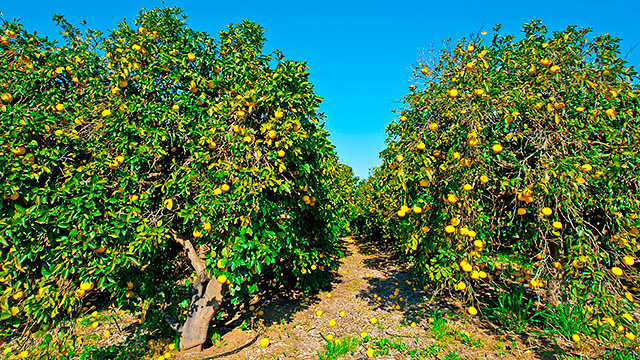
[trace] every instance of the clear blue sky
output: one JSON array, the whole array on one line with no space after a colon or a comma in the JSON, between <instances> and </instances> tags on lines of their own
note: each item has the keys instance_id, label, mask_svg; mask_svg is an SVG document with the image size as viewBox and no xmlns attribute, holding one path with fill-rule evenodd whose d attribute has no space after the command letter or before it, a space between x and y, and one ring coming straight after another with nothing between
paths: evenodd
<instances>
[{"instance_id":1,"label":"clear blue sky","mask_svg":"<svg viewBox=\"0 0 640 360\"><path fill-rule=\"evenodd\" d=\"M164 6L178 6L186 12L188 26L196 30L206 31L214 36L228 24L247 20L256 21L266 29L267 51L279 48L289 58L308 62L316 93L325 99L321 107L326 116L326 124L341 161L352 167L359 177L366 178L371 167L381 164L378 155L385 146L385 127L395 116L390 110L399 106L397 102L408 90L412 76L411 68L417 61L420 50L433 46L440 50L443 40L462 38L483 28L490 33L494 23L504 24L500 34L519 34L522 24L533 19L540 19L549 30L562 30L568 25L592 27L595 34L609 33L622 39L623 56L635 45L640 44L640 30L637 17L640 12L640 0L615 1L590 0L574 1L549 0L529 1L328 1L166 1ZM136 1L77 2L62 1L6 1L0 7L5 19L20 18L29 31L37 30L39 34L58 38L52 19L53 14L62 14L75 25L84 18L90 28L106 31L125 19L132 23L140 9L164 5L159 1ZM640 46L626 59L640 71Z\"/></svg>"}]
</instances>

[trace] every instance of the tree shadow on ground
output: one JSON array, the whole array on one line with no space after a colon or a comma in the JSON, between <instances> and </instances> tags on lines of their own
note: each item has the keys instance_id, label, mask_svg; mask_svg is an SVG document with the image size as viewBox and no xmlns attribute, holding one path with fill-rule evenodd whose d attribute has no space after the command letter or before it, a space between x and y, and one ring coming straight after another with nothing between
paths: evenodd
<instances>
[{"instance_id":1,"label":"tree shadow on ground","mask_svg":"<svg viewBox=\"0 0 640 360\"><path fill-rule=\"evenodd\" d=\"M281 286L270 286L267 280L258 285L262 291L255 295L249 303L251 307L247 309L244 304L233 305L228 301L222 304L217 316L212 321L211 328L216 333L215 337L223 338L236 329L242 329L253 330L259 333L273 325L290 323L293 317L299 312L304 311L320 303L320 292L330 292L336 287L343 282L343 276L338 273L337 266L333 268L320 265L316 271L321 279L319 286L312 293L304 294L294 289ZM343 242L340 249L344 258L353 255ZM211 352L215 344L212 340L208 339L204 346L205 352Z\"/></svg>"},{"instance_id":2,"label":"tree shadow on ground","mask_svg":"<svg viewBox=\"0 0 640 360\"><path fill-rule=\"evenodd\" d=\"M470 324L481 333L487 333L499 340L493 340L497 343L504 343L504 348L509 354L524 349L535 354L536 358L554 360L567 356L575 356L573 349L564 349L547 336L530 335L532 331L539 334L542 330L528 326L525 331L518 333L511 331L495 318L483 317L468 317L462 303L455 299L455 294L450 290L438 291L432 287L423 287L411 270L398 255L396 248L360 237L355 244L362 253L371 256L363 262L368 266L381 272L382 277L366 277L367 287L357 296L374 309L400 312L403 324L421 323L427 331L431 331L436 337L436 330L431 323L437 318L444 318L446 323L463 319L464 324ZM497 306L498 291L484 284L477 286L476 300L486 308ZM524 301L536 296L533 292L525 292ZM461 347L469 344L461 343ZM533 316L533 312L527 315Z\"/></svg>"}]
</instances>

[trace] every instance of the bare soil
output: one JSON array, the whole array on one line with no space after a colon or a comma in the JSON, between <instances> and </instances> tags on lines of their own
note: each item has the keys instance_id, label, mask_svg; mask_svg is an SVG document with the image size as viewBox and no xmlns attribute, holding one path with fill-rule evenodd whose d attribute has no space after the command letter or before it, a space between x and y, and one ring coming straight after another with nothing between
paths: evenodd
<instances>
[{"instance_id":1,"label":"bare soil","mask_svg":"<svg viewBox=\"0 0 640 360\"><path fill-rule=\"evenodd\" d=\"M308 299L298 298L274 298L257 300L255 312L263 310L265 315L253 317L251 325L243 330L237 326L250 317L233 317L217 327L221 338L200 353L176 353L176 359L317 359L327 343L326 337L342 338L346 336L359 337L363 331L369 335L369 341L361 343L353 352L346 355L342 359L365 359L367 348L378 338L406 344L403 350L390 349L387 354L375 356L376 359L417 359L426 358L443 359L448 356L459 355L461 359L536 359L593 358L605 352L601 344L587 341L575 344L560 338L554 339L538 336L525 336L506 332L484 318L466 315L461 304L454 301L431 301L435 293L430 289L418 288L409 269L396 261L390 249L381 249L369 241L344 238L345 255L338 270L334 271L331 289ZM437 311L445 314L446 324L439 334L432 323ZM270 340L270 345L263 349L258 343L265 337ZM444 294L438 294L437 299L452 299ZM336 326L328 326L331 319L335 320ZM376 318L379 323L372 325L371 318ZM398 295L390 297L396 290Z\"/></svg>"}]
</instances>

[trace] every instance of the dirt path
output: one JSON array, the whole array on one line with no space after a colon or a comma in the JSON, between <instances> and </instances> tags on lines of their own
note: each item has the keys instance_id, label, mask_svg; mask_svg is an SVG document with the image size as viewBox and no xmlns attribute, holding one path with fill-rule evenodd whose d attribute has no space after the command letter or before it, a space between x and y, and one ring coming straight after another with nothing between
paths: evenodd
<instances>
[{"instance_id":1,"label":"dirt path","mask_svg":"<svg viewBox=\"0 0 640 360\"><path fill-rule=\"evenodd\" d=\"M409 270L390 259L388 252L381 251L369 242L358 243L347 237L345 243L346 255L341 261L339 269L333 273L334 279L331 290L321 292L312 299L263 299L256 302L254 312L263 311L264 315L255 317L261 330L239 329L238 318L230 320L226 329L222 329L220 339L202 353L178 355L177 359L205 359L216 358L228 360L251 359L319 359L319 352L324 352L328 336L344 340L346 336L360 339L362 332L366 332L370 339L357 345L353 351L344 355L344 359L366 359L366 351L370 346L380 350L375 359L421 359L425 358L458 359L557 359L553 353L561 349L551 344L541 347L539 342L529 344L530 339L496 336L496 329L476 318L469 318L464 315L440 315L444 305L427 304L432 292L417 287L414 283ZM265 336L269 338L271 344L265 348L260 347L259 342ZM456 305L446 304L448 308L457 314ZM372 317L378 321L374 326L371 321ZM335 320L335 325L330 327L330 320Z\"/></svg>"}]
</instances>

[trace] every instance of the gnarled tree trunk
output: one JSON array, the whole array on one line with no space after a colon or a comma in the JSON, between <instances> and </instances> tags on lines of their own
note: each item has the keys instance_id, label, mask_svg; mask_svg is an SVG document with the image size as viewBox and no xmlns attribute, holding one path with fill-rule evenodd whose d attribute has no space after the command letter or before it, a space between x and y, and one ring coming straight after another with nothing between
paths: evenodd
<instances>
[{"instance_id":1,"label":"gnarled tree trunk","mask_svg":"<svg viewBox=\"0 0 640 360\"><path fill-rule=\"evenodd\" d=\"M208 330L211 320L221 305L224 295L225 290L224 285L211 278L206 271L206 265L204 259L198 255L192 243L188 240L184 239L173 233L173 239L181 245L185 250L192 266L194 267L198 276L196 280L192 285L193 293L186 322L182 326L178 326L168 315L167 319L169 323L180 335L180 349L184 350L201 351L207 335Z\"/></svg>"}]
</instances>

